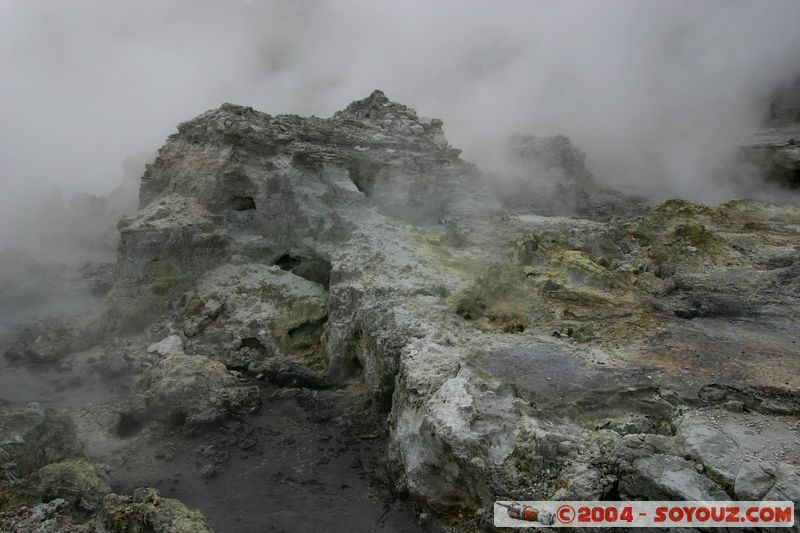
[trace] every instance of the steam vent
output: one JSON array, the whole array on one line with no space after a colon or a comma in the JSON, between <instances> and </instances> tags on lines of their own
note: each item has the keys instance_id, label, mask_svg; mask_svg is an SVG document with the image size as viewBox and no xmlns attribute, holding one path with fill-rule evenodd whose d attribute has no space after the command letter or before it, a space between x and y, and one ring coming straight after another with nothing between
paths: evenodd
<instances>
[{"instance_id":1,"label":"steam vent","mask_svg":"<svg viewBox=\"0 0 800 533\"><path fill-rule=\"evenodd\" d=\"M69 295L64 286L90 288L98 304L83 311L19 321L0 338L3 360L0 412L0 530L89 532L422 531L491 531L494 500L800 500L800 208L750 200L729 201L713 207L680 199L650 204L605 186L590 172L583 152L567 137L524 134L509 139L507 156L518 171L501 188L447 142L441 119L425 118L378 90L327 118L274 115L227 103L178 125L141 176L137 208L119 220L111 241L117 257L59 274L13 258L30 281L13 305L34 305L36 290Z\"/></svg>"}]
</instances>

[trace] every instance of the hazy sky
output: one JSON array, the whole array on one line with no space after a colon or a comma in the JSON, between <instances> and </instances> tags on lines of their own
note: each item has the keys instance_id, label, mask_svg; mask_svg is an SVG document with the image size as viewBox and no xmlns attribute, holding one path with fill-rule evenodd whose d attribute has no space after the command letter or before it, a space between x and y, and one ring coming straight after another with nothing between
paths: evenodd
<instances>
[{"instance_id":1,"label":"hazy sky","mask_svg":"<svg viewBox=\"0 0 800 533\"><path fill-rule=\"evenodd\" d=\"M48 190L107 192L119 183L123 158L142 151L155 151L178 123L226 101L249 105L272 114L291 112L326 116L378 88L424 115L443 117L450 143L465 150L464 157L490 168L496 161L497 148L512 132L567 133L588 153L591 168L608 183L662 189L662 194L719 200L706 175L715 158L756 115L755 99L776 83L791 78L800 68L800 3L796 0L744 1L505 1L195 0L108 1L104 0L0 1L0 221L8 232L17 211Z\"/></svg>"}]
</instances>

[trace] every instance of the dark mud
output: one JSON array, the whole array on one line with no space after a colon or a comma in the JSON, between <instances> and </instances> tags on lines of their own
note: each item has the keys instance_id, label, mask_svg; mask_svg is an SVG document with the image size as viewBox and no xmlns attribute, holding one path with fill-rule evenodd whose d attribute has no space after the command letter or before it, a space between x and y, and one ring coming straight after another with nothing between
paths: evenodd
<instances>
[{"instance_id":1,"label":"dark mud","mask_svg":"<svg viewBox=\"0 0 800 533\"><path fill-rule=\"evenodd\" d=\"M178 429L164 431L123 417L117 432L122 446L120 456L109 465L115 492L128 493L139 486L154 486L165 496L176 498L203 512L213 529L219 533L275 532L373 532L417 532L439 531L433 524L420 524L414 503L398 499L390 487L384 461L386 433L385 415L375 415L359 388L336 391L312 391L305 389L282 389L270 384L262 384L263 407L256 414L227 421L224 425L191 436ZM123 400L128 396L133 376L112 379L100 375L93 366L102 349L96 349L68 356L60 363L37 366L0 365L0 406L22 406L34 400L44 407L69 410L79 418L84 407ZM89 456L93 461L105 459Z\"/></svg>"},{"instance_id":2,"label":"dark mud","mask_svg":"<svg viewBox=\"0 0 800 533\"><path fill-rule=\"evenodd\" d=\"M227 422L223 426L188 436L179 429L165 431L133 421L117 428L121 453L109 465L115 492L128 493L140 486L156 486L164 496L176 498L204 513L210 525L219 533L275 532L424 532L440 530L434 523L421 523L414 502L400 500L392 491L384 463L387 420L374 412L365 392L356 385L345 390L312 391L305 389L285 389L261 381L263 406L257 413ZM112 376L101 373L99 363L114 347L100 345L84 352L72 353L52 364L26 365L11 363L0 357L0 407L16 407L37 401L42 407L70 411L77 419L93 415L90 406L123 401L129 394L137 373ZM101 300L82 293L71 299L56 297L50 301L0 309L0 331L53 314L78 315L97 311Z\"/></svg>"},{"instance_id":3,"label":"dark mud","mask_svg":"<svg viewBox=\"0 0 800 533\"><path fill-rule=\"evenodd\" d=\"M268 385L264 390L265 404L257 415L229 424L214 432L195 437L175 436L163 440L150 468L118 474L124 481L120 489L129 490L138 485L149 485L202 511L215 531L237 533L272 531L281 532L391 532L438 531L434 525L420 525L413 503L400 500L389 490L384 463L385 422L352 405L348 406L350 393L329 392L318 394L306 390L278 389Z\"/></svg>"}]
</instances>

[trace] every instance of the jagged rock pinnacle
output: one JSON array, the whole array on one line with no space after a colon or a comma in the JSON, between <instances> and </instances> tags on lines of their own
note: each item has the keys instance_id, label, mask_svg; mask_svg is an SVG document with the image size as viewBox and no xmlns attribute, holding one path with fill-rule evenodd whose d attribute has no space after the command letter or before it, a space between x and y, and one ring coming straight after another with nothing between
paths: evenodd
<instances>
[{"instance_id":1,"label":"jagged rock pinnacle","mask_svg":"<svg viewBox=\"0 0 800 533\"><path fill-rule=\"evenodd\" d=\"M333 117L340 118L350 117L361 120L375 120L379 119L401 117L410 119L416 121L418 118L415 110L402 104L390 101L388 97L380 90L376 89L366 98L352 102L342 111L336 113Z\"/></svg>"}]
</instances>

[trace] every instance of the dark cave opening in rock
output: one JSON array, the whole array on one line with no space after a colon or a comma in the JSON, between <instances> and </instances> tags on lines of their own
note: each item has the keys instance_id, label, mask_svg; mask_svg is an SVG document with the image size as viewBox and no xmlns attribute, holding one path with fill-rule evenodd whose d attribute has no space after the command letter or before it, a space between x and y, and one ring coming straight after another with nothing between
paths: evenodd
<instances>
[{"instance_id":1,"label":"dark cave opening in rock","mask_svg":"<svg viewBox=\"0 0 800 533\"><path fill-rule=\"evenodd\" d=\"M284 254L274 261L274 265L279 266L282 270L289 271L303 278L313 282L318 283L328 290L330 284L331 264L326 260L316 256L304 257L299 257L288 254Z\"/></svg>"},{"instance_id":2,"label":"dark cave opening in rock","mask_svg":"<svg viewBox=\"0 0 800 533\"><path fill-rule=\"evenodd\" d=\"M304 152L300 152L293 155L291 162L292 166L306 173L314 174L319 172L322 167L321 161L313 154Z\"/></svg>"},{"instance_id":3,"label":"dark cave opening in rock","mask_svg":"<svg viewBox=\"0 0 800 533\"><path fill-rule=\"evenodd\" d=\"M252 210L256 209L256 205L253 197L247 196L232 196L228 201L228 206L232 209L237 211L241 211Z\"/></svg>"},{"instance_id":4,"label":"dark cave opening in rock","mask_svg":"<svg viewBox=\"0 0 800 533\"><path fill-rule=\"evenodd\" d=\"M775 164L767 171L767 180L777 184L782 187L790 189L800 189L800 169L796 169L783 168Z\"/></svg>"},{"instance_id":5,"label":"dark cave opening in rock","mask_svg":"<svg viewBox=\"0 0 800 533\"><path fill-rule=\"evenodd\" d=\"M138 434L143 428L142 424L134 417L128 413L120 413L120 415L116 431L118 436L122 438L132 437Z\"/></svg>"},{"instance_id":6,"label":"dark cave opening in rock","mask_svg":"<svg viewBox=\"0 0 800 533\"><path fill-rule=\"evenodd\" d=\"M327 317L324 317L319 320L311 322L306 322L296 327L292 328L287 331L288 336L292 338L298 338L309 334L309 333L318 331L327 321Z\"/></svg>"},{"instance_id":7,"label":"dark cave opening in rock","mask_svg":"<svg viewBox=\"0 0 800 533\"><path fill-rule=\"evenodd\" d=\"M607 491L603 494L602 499L604 501L619 501L622 499L620 494L619 487L619 480L615 479L613 483L608 487Z\"/></svg>"},{"instance_id":8,"label":"dark cave opening in rock","mask_svg":"<svg viewBox=\"0 0 800 533\"><path fill-rule=\"evenodd\" d=\"M273 264L280 267L283 270L287 271L291 271L296 267L301 264L302 260L296 257L292 256L288 254L284 254L277 259Z\"/></svg>"},{"instance_id":9,"label":"dark cave opening in rock","mask_svg":"<svg viewBox=\"0 0 800 533\"><path fill-rule=\"evenodd\" d=\"M266 348L263 344L258 338L254 337L248 337L242 339L241 344L241 348L246 348L254 350L260 353L266 353Z\"/></svg>"},{"instance_id":10,"label":"dark cave opening in rock","mask_svg":"<svg viewBox=\"0 0 800 533\"><path fill-rule=\"evenodd\" d=\"M366 160L354 159L348 163L347 169L351 180L358 190L368 197L372 195L374 191L376 182L376 176L380 170L380 165Z\"/></svg>"},{"instance_id":11,"label":"dark cave opening in rock","mask_svg":"<svg viewBox=\"0 0 800 533\"><path fill-rule=\"evenodd\" d=\"M179 427L183 426L186 422L188 417L188 413L183 410L179 409L169 414L166 423L168 427Z\"/></svg>"}]
</instances>

